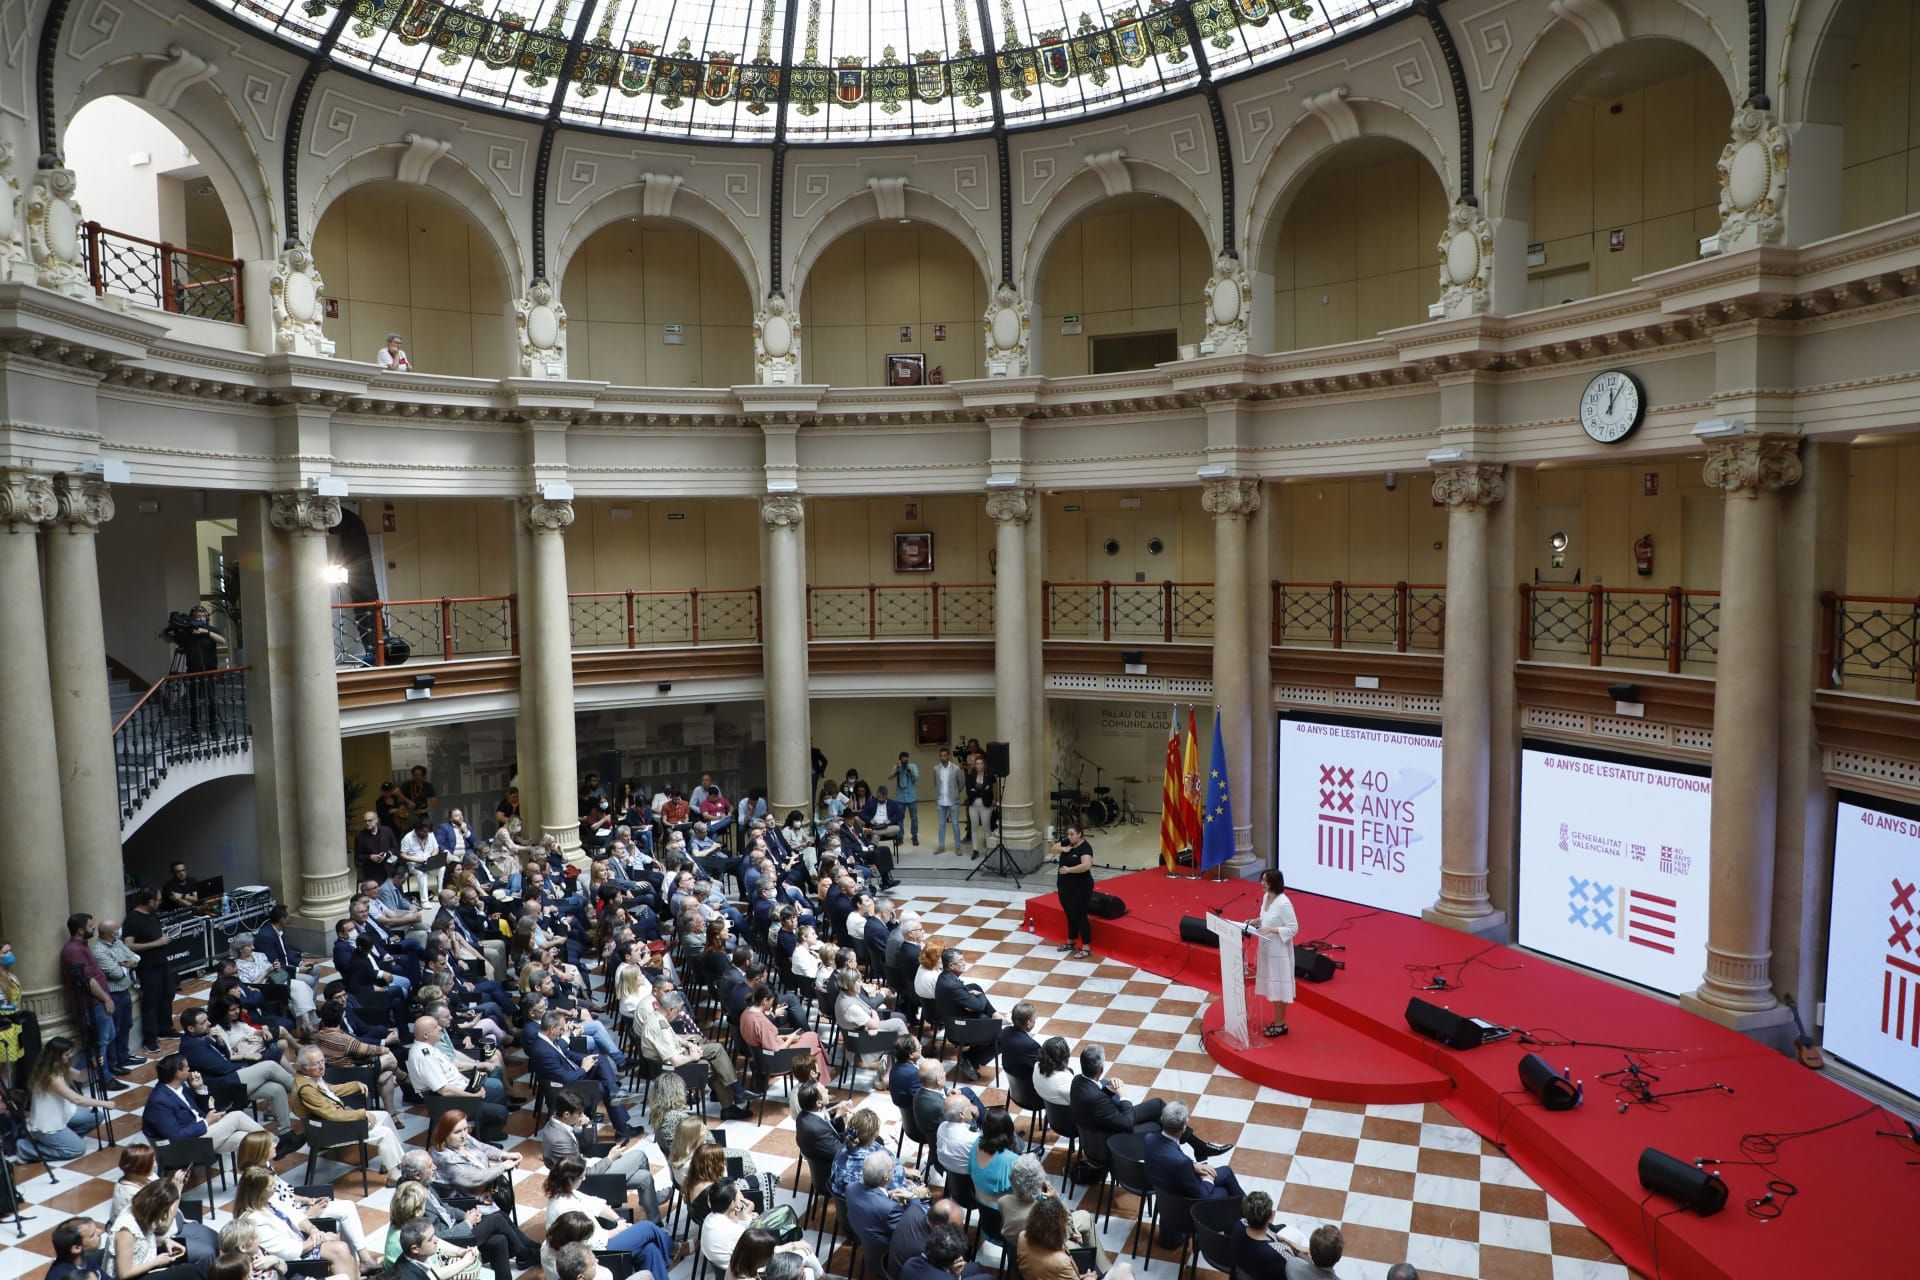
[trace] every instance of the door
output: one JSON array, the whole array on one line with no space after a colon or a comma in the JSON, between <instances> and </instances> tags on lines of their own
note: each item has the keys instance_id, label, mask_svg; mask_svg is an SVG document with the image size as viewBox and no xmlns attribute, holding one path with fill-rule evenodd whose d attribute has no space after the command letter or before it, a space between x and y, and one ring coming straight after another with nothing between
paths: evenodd
<instances>
[{"instance_id":1,"label":"door","mask_svg":"<svg viewBox=\"0 0 1920 1280\"><path fill-rule=\"evenodd\" d=\"M1582 505L1578 502L1544 502L1536 508L1534 529L1533 578L1536 589L1532 594L1531 615L1527 621L1534 650L1551 653L1585 653L1589 644L1590 610L1585 592L1574 588L1582 581L1582 559L1584 552L1584 522Z\"/></svg>"}]
</instances>

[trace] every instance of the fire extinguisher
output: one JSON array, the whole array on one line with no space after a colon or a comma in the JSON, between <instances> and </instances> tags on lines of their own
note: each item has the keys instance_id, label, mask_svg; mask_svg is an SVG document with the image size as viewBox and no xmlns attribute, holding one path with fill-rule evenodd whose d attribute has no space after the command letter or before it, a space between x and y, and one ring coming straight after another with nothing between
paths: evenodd
<instances>
[{"instance_id":1,"label":"fire extinguisher","mask_svg":"<svg viewBox=\"0 0 1920 1280\"><path fill-rule=\"evenodd\" d=\"M1654 563L1654 537L1650 534L1645 534L1635 541L1633 549L1637 575L1644 577L1652 576Z\"/></svg>"}]
</instances>

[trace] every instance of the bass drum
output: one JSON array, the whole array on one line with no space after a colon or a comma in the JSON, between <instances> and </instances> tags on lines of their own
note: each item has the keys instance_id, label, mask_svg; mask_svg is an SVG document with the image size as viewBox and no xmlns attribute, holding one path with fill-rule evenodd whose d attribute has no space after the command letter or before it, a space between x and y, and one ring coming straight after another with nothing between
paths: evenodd
<instances>
[{"instance_id":1,"label":"bass drum","mask_svg":"<svg viewBox=\"0 0 1920 1280\"><path fill-rule=\"evenodd\" d=\"M1096 795L1086 807L1087 824L1095 828L1105 828L1114 825L1119 816L1119 806L1109 795Z\"/></svg>"}]
</instances>

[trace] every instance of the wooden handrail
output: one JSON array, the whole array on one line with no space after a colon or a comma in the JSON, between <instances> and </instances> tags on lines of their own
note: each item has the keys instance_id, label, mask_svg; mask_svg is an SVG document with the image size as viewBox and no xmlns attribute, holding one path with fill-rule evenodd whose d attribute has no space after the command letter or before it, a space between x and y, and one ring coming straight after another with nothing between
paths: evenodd
<instances>
[{"instance_id":1,"label":"wooden handrail","mask_svg":"<svg viewBox=\"0 0 1920 1280\"><path fill-rule=\"evenodd\" d=\"M454 597L438 597L415 599L390 599L384 598L332 603L330 607L336 610L343 610L408 606L435 606L485 602L512 601L514 597L508 594Z\"/></svg>"},{"instance_id":2,"label":"wooden handrail","mask_svg":"<svg viewBox=\"0 0 1920 1280\"><path fill-rule=\"evenodd\" d=\"M154 695L170 682L181 682L249 671L251 664L200 672L190 672L170 673L153 683L113 726L111 732L115 734L139 712Z\"/></svg>"},{"instance_id":3,"label":"wooden handrail","mask_svg":"<svg viewBox=\"0 0 1920 1280\"><path fill-rule=\"evenodd\" d=\"M88 220L84 225L93 236L103 235L127 242L165 251L170 254L197 258L231 267L237 271L245 265L242 259L220 255L154 240L106 227L96 220Z\"/></svg>"}]
</instances>

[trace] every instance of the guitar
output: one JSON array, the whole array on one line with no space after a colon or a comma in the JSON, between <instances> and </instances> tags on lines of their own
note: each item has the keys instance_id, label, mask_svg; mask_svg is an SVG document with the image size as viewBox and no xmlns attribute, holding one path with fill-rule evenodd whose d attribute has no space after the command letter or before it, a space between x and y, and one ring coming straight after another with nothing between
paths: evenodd
<instances>
[{"instance_id":1,"label":"guitar","mask_svg":"<svg viewBox=\"0 0 1920 1280\"><path fill-rule=\"evenodd\" d=\"M1795 1052L1800 1064L1810 1069L1819 1070L1824 1069L1824 1058L1821 1050L1807 1034L1797 1008L1797 1002L1791 993L1783 993L1781 998L1792 1014L1797 1033L1794 1042Z\"/></svg>"}]
</instances>

